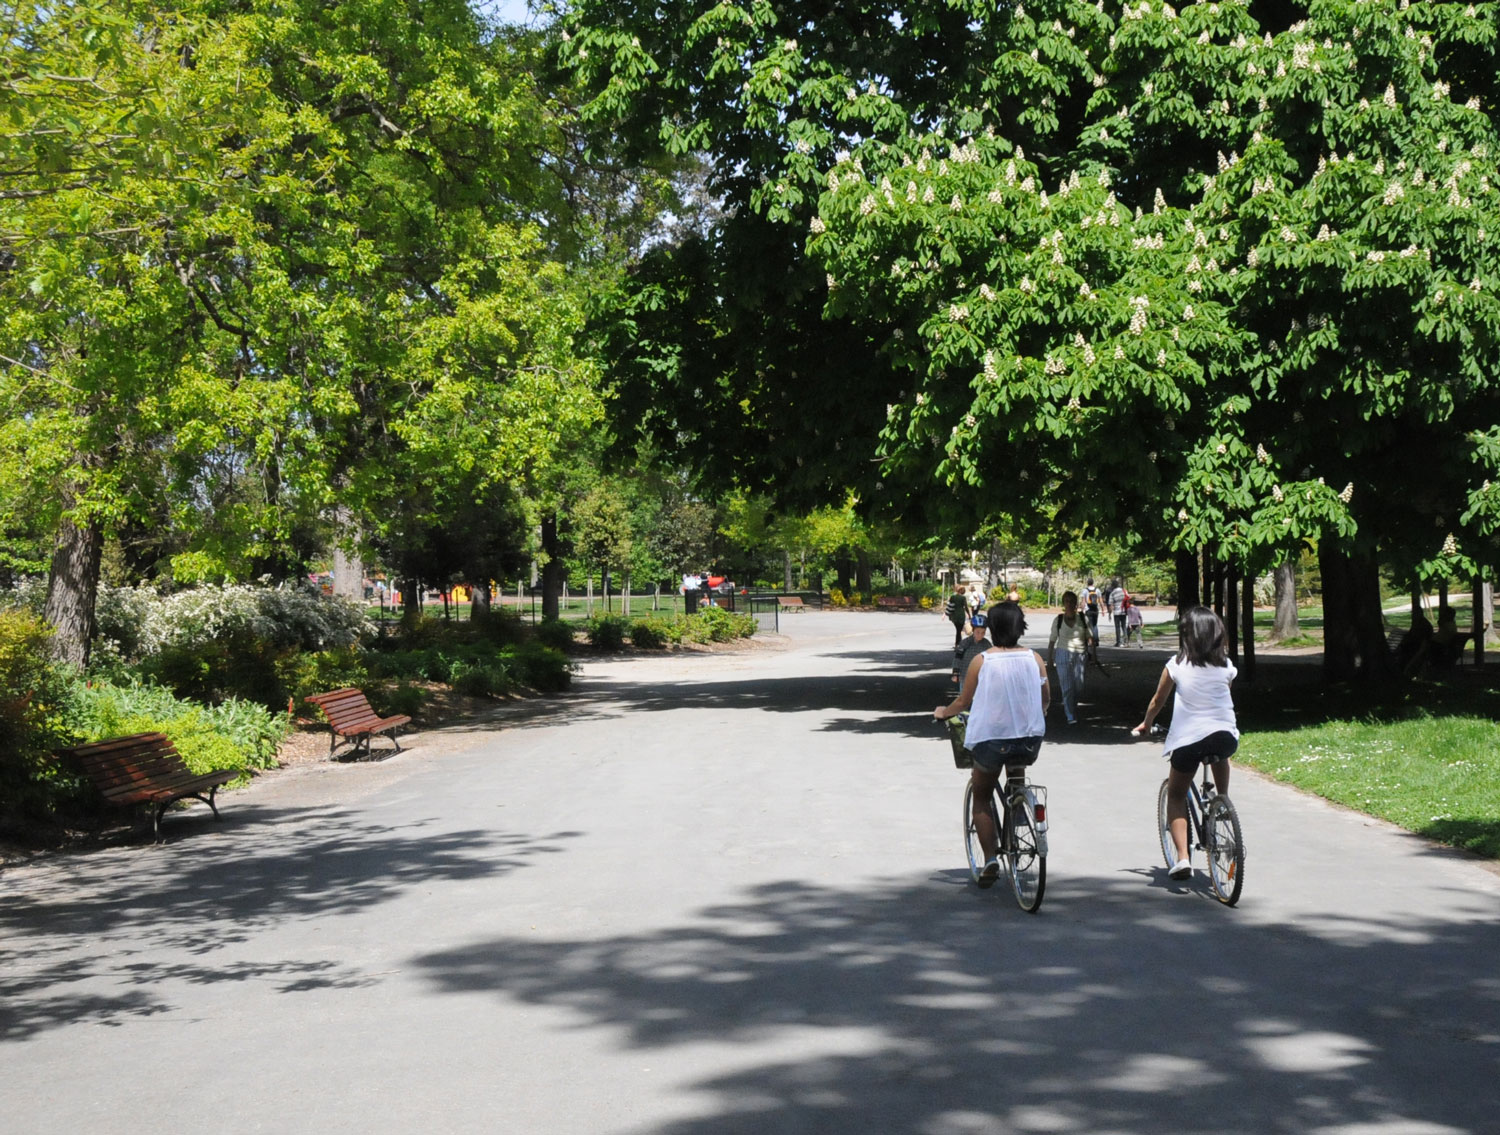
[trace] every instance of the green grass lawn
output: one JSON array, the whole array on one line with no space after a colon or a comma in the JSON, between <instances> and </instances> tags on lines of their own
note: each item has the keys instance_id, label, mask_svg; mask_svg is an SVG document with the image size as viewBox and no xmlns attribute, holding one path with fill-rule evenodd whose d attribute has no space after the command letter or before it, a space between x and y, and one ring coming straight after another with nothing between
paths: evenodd
<instances>
[{"instance_id":1,"label":"green grass lawn","mask_svg":"<svg viewBox=\"0 0 1500 1135\"><path fill-rule=\"evenodd\" d=\"M1245 733L1236 759L1277 779L1394 823L1424 836L1500 859L1500 723L1483 717L1450 716L1391 721L1337 721L1286 731Z\"/></svg>"}]
</instances>

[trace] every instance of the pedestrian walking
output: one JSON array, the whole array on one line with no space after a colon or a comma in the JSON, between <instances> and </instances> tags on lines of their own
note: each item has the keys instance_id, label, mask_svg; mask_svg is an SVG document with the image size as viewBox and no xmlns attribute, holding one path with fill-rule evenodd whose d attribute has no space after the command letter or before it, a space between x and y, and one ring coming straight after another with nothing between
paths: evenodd
<instances>
[{"instance_id":1,"label":"pedestrian walking","mask_svg":"<svg viewBox=\"0 0 1500 1135\"><path fill-rule=\"evenodd\" d=\"M1078 701L1083 688L1086 666L1093 649L1094 641L1085 615L1079 612L1078 595L1070 590L1062 594L1063 612L1054 619L1050 633L1048 663L1057 671L1065 717L1068 724L1076 724L1078 716ZM1060 661L1057 648L1060 641L1063 647Z\"/></svg>"}]
</instances>

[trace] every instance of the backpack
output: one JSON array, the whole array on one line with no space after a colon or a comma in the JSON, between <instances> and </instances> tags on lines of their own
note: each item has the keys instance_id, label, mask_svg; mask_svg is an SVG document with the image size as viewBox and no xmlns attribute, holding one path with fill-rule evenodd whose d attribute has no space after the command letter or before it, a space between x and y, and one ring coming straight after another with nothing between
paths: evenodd
<instances>
[{"instance_id":1,"label":"backpack","mask_svg":"<svg viewBox=\"0 0 1500 1135\"><path fill-rule=\"evenodd\" d=\"M1086 588L1085 604L1089 608L1096 609L1099 605L1099 593L1096 587L1090 586Z\"/></svg>"}]
</instances>

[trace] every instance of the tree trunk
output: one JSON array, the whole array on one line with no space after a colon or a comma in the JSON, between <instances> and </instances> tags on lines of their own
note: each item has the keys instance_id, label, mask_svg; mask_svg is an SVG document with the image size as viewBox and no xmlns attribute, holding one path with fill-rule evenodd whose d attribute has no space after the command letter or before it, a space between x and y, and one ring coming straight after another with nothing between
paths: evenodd
<instances>
[{"instance_id":1,"label":"tree trunk","mask_svg":"<svg viewBox=\"0 0 1500 1135\"><path fill-rule=\"evenodd\" d=\"M867 600L872 592L872 582L871 569L868 552L865 548L856 549L856 588Z\"/></svg>"},{"instance_id":2,"label":"tree trunk","mask_svg":"<svg viewBox=\"0 0 1500 1135\"><path fill-rule=\"evenodd\" d=\"M1289 556L1274 568L1275 617L1271 637L1275 642L1296 636L1300 630L1295 591L1295 568Z\"/></svg>"},{"instance_id":3,"label":"tree trunk","mask_svg":"<svg viewBox=\"0 0 1500 1135\"><path fill-rule=\"evenodd\" d=\"M846 597L850 591L850 559L847 546L839 549L835 559L836 579L836 586Z\"/></svg>"},{"instance_id":4,"label":"tree trunk","mask_svg":"<svg viewBox=\"0 0 1500 1135\"><path fill-rule=\"evenodd\" d=\"M789 592L793 590L792 564L792 558L789 549L783 548L783 592Z\"/></svg>"},{"instance_id":5,"label":"tree trunk","mask_svg":"<svg viewBox=\"0 0 1500 1135\"><path fill-rule=\"evenodd\" d=\"M1180 625L1188 608L1199 605L1200 599L1197 558L1191 550L1177 550L1175 558L1177 602L1177 615Z\"/></svg>"},{"instance_id":6,"label":"tree trunk","mask_svg":"<svg viewBox=\"0 0 1500 1135\"><path fill-rule=\"evenodd\" d=\"M1394 679L1395 669L1389 654L1380 605L1378 564L1372 555L1346 554L1328 539L1320 543L1319 556L1323 587L1324 629L1324 675L1327 680L1376 682Z\"/></svg>"},{"instance_id":7,"label":"tree trunk","mask_svg":"<svg viewBox=\"0 0 1500 1135\"><path fill-rule=\"evenodd\" d=\"M401 589L403 604L402 622L413 624L419 621L422 614L421 591L421 581L414 576L405 579L402 583Z\"/></svg>"},{"instance_id":8,"label":"tree trunk","mask_svg":"<svg viewBox=\"0 0 1500 1135\"><path fill-rule=\"evenodd\" d=\"M43 617L56 631L51 645L54 658L83 667L87 663L96 626L96 608L103 542L102 527L96 522L80 527L67 518L59 526L51 562Z\"/></svg>"},{"instance_id":9,"label":"tree trunk","mask_svg":"<svg viewBox=\"0 0 1500 1135\"><path fill-rule=\"evenodd\" d=\"M1239 625L1236 586L1238 579L1238 571L1227 565L1223 567L1223 592L1227 600L1222 617L1225 624L1226 640L1230 659L1238 668L1239 660Z\"/></svg>"},{"instance_id":10,"label":"tree trunk","mask_svg":"<svg viewBox=\"0 0 1500 1135\"><path fill-rule=\"evenodd\" d=\"M560 616L560 598L562 579L562 566L556 514L548 513L541 521L541 544L544 557L541 573L542 593L542 620L557 620Z\"/></svg>"},{"instance_id":11,"label":"tree trunk","mask_svg":"<svg viewBox=\"0 0 1500 1135\"><path fill-rule=\"evenodd\" d=\"M1243 635L1243 648L1240 672L1247 683L1254 681L1255 667L1254 610L1255 581L1253 575L1247 574L1242 583L1242 594L1241 599Z\"/></svg>"}]
</instances>

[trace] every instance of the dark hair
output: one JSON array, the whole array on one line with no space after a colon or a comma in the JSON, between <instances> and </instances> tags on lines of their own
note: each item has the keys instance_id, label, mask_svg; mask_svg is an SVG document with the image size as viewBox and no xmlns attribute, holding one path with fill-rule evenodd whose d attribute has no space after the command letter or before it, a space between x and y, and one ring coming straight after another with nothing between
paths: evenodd
<instances>
[{"instance_id":1,"label":"dark hair","mask_svg":"<svg viewBox=\"0 0 1500 1135\"><path fill-rule=\"evenodd\" d=\"M999 647L1014 647L1026 629L1026 620L1019 604L1009 601L1003 601L991 607L988 613L988 624L992 641Z\"/></svg>"},{"instance_id":2,"label":"dark hair","mask_svg":"<svg viewBox=\"0 0 1500 1135\"><path fill-rule=\"evenodd\" d=\"M1067 590L1060 597L1064 604L1071 597L1076 604L1078 597L1077 593L1071 590Z\"/></svg>"},{"instance_id":3,"label":"dark hair","mask_svg":"<svg viewBox=\"0 0 1500 1135\"><path fill-rule=\"evenodd\" d=\"M1179 661L1195 665L1225 666L1227 662L1226 630L1220 617L1210 608L1200 605L1190 608L1184 615L1179 633L1180 641Z\"/></svg>"}]
</instances>

